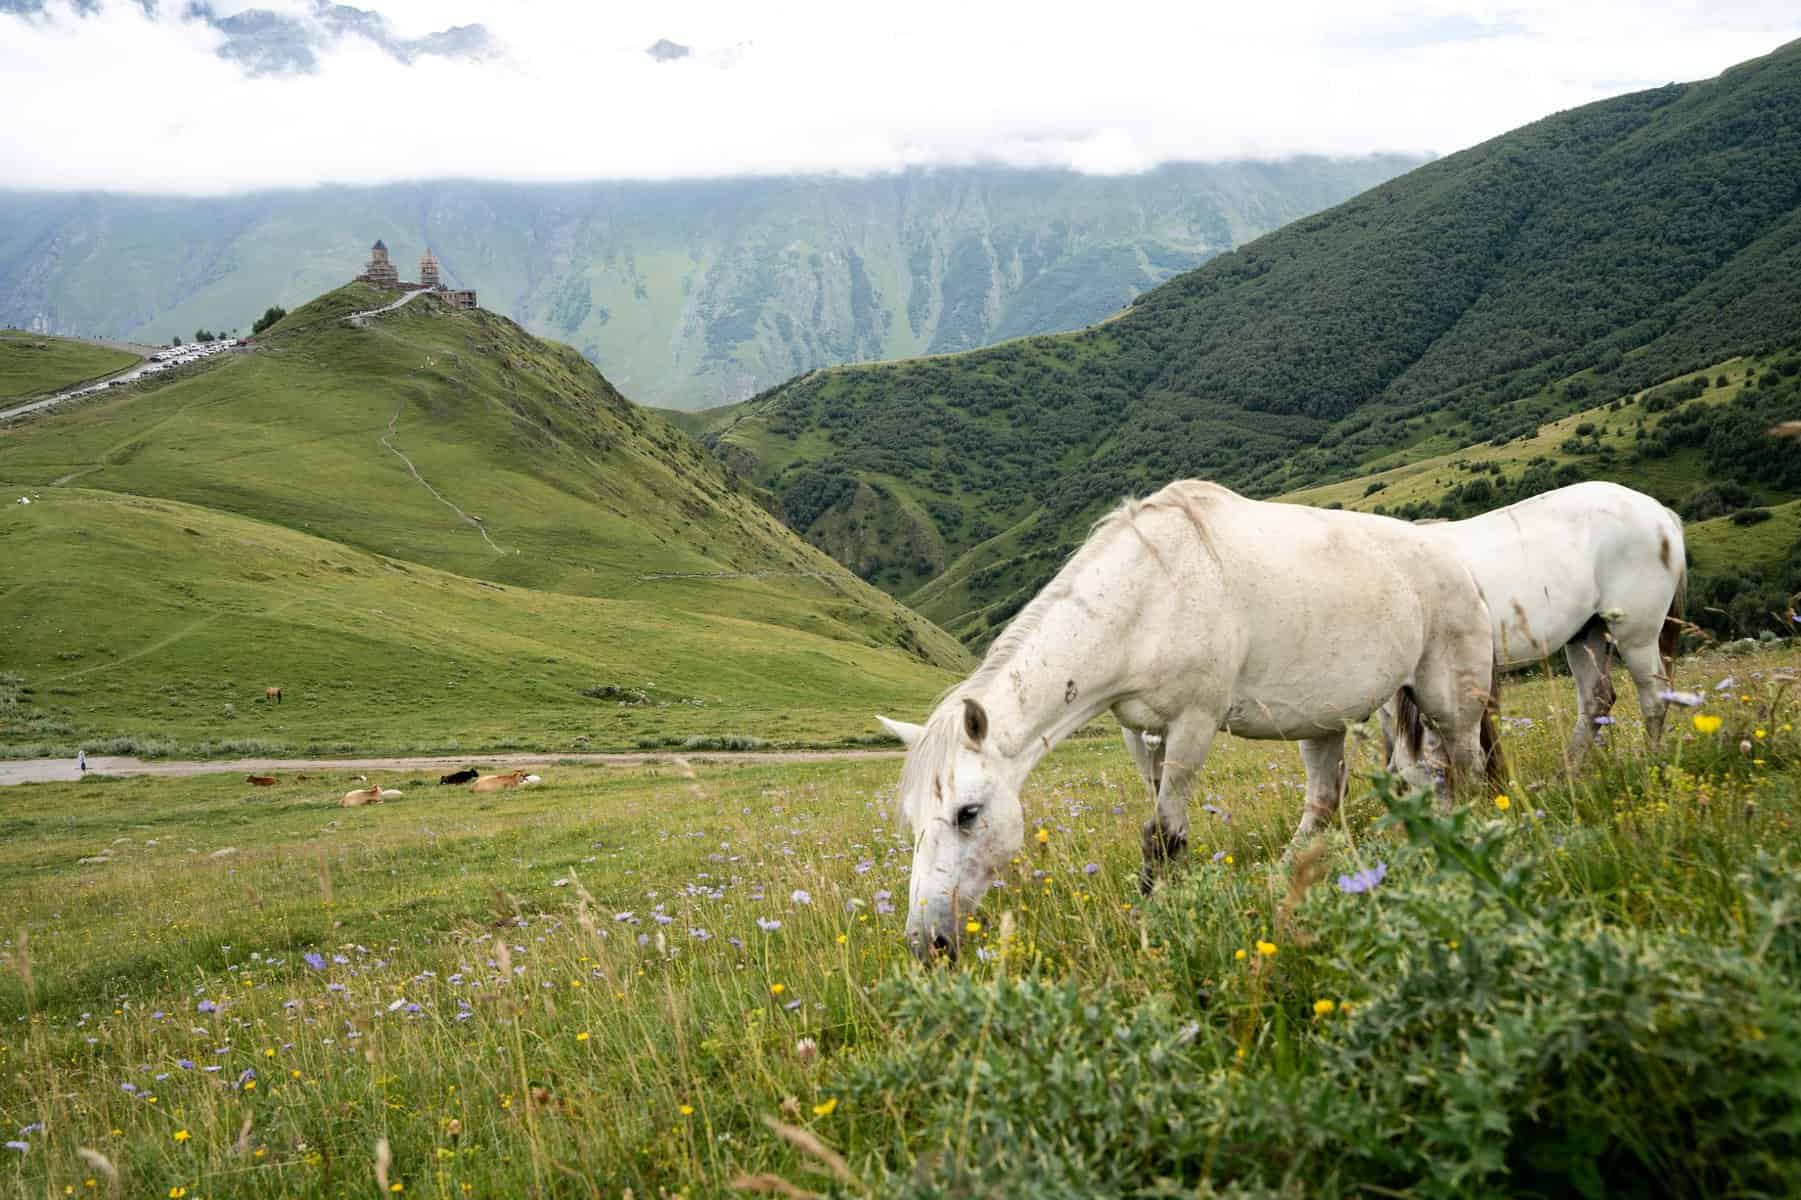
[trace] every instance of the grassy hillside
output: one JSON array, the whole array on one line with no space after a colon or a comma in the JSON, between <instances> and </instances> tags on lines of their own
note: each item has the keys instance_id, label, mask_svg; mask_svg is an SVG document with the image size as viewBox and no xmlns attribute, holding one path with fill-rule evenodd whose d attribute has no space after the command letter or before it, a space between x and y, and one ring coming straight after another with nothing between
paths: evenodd
<instances>
[{"instance_id":1,"label":"grassy hillside","mask_svg":"<svg viewBox=\"0 0 1801 1200\"><path fill-rule=\"evenodd\" d=\"M494 797L392 776L404 798L348 812L335 805L346 776L251 790L237 777L107 780L0 788L0 909L10 916L0 980L0 1105L11 1141L0 1177L19 1196L106 1194L111 1169L121 1196L337 1197L399 1187L406 1196L726 1196L742 1174L769 1173L807 1192L883 1196L1600 1194L1787 1196L1801 1187L1794 1115L1801 1106L1800 779L1787 654L1679 665L1675 684L1713 697L1656 760L1642 757L1630 698L1587 774L1571 781L1559 757L1572 699L1566 680L1530 680L1504 694L1508 754L1520 777L1502 808L1486 793L1453 818L1373 790L1366 747L1322 859L1298 873L1276 861L1300 812L1295 752L1222 735L1205 767L1188 874L1141 903L1135 881L1145 794L1117 740L1069 743L1043 763L1025 789L1028 846L986 902L956 971L920 971L902 945L910 844L869 800L893 789L895 762L590 769L545 766L543 785ZM804 1141L845 1158L838 1184ZM764 1119L806 1131L787 1142Z\"/></svg>"},{"instance_id":2,"label":"grassy hillside","mask_svg":"<svg viewBox=\"0 0 1801 1200\"><path fill-rule=\"evenodd\" d=\"M44 336L11 329L0 329L0 407L5 407L7 401L20 400L51 392L124 369L138 360L135 355L79 340Z\"/></svg>"},{"instance_id":3,"label":"grassy hillside","mask_svg":"<svg viewBox=\"0 0 1801 1200\"><path fill-rule=\"evenodd\" d=\"M270 753L522 747L576 749L671 745L736 735L774 742L827 743L869 733L877 709L925 706L949 681L944 671L900 653L867 645L822 616L815 632L772 628L769 613L690 610L666 603L580 597L474 580L264 523L171 501L74 488L50 488L33 504L0 507L0 554L29 566L0 583L0 631L9 647L0 669L0 740L10 754L65 753L113 736L155 753L208 743ZM279 706L264 702L265 686L285 689Z\"/></svg>"},{"instance_id":4,"label":"grassy hillside","mask_svg":"<svg viewBox=\"0 0 1801 1200\"><path fill-rule=\"evenodd\" d=\"M708 706L580 731L619 745L659 727L783 736L842 736L868 721L862 697L930 695L966 660L955 641L796 538L690 439L628 403L574 351L532 338L506 319L420 300L356 327L341 317L382 297L356 287L294 311L251 351L157 382L139 384L0 430L0 482L38 493L42 503L6 509L7 560L28 565L0 581L0 627L17 631L0 666L41 687L71 687L55 736L165 732L187 737L231 736L220 706L272 683L315 695L316 703L257 718L254 734L293 742L452 736L460 724L476 737L561 745L595 706L578 689L611 684ZM75 496L71 486L171 503L154 509ZM511 701L442 707L450 683ZM185 713L163 690L171 678L177 695L202 694ZM327 611L340 614L316 631L307 623Z\"/></svg>"},{"instance_id":5,"label":"grassy hillside","mask_svg":"<svg viewBox=\"0 0 1801 1200\"><path fill-rule=\"evenodd\" d=\"M1479 442L1535 435L1545 423L1727 359L1789 346L1801 330L1801 43L1699 83L1666 87L1559 114L1423 168L1220 257L1146 295L1121 317L1077 334L1027 339L965 355L817 371L725 413L708 414L708 434L780 496L794 526L824 544L815 527L838 506L867 502L856 484L886 488L894 506L929 521L914 543L944 547L938 556L884 554L880 542L831 539L833 552L972 642L986 637L1041 584L1102 507L1180 476L1206 476L1263 496L1359 476L1406 453L1428 456Z\"/></svg>"},{"instance_id":6,"label":"grassy hillside","mask_svg":"<svg viewBox=\"0 0 1801 1200\"><path fill-rule=\"evenodd\" d=\"M200 326L244 329L272 301L291 308L354 274L379 234L407 278L428 243L455 284L478 288L486 305L581 350L639 403L695 408L735 401L812 366L972 347L1023 333L1076 328L1112 313L1149 287L1288 220L1321 209L1417 164L1415 157L1173 165L1142 174L1108 178L1062 172L953 167L860 179L822 177L540 185L454 181L206 198L0 193L0 321L162 338Z\"/></svg>"}]
</instances>

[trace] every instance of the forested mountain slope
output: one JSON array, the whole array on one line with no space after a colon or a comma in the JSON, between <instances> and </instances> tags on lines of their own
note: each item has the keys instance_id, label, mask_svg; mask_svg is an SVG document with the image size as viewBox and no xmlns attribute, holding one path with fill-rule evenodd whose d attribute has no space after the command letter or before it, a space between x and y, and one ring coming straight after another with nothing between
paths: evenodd
<instances>
[{"instance_id":1,"label":"forested mountain slope","mask_svg":"<svg viewBox=\"0 0 1801 1200\"><path fill-rule=\"evenodd\" d=\"M272 302L292 307L355 275L376 236L385 239L405 279L429 244L453 284L477 289L485 306L577 347L638 403L695 409L732 402L814 366L964 349L1023 334L1077 328L1113 313L1145 289L1288 221L1326 207L1418 164L1417 157L1380 157L1174 165L1131 177L1084 176L1062 171L952 167L865 178L810 177L540 185L453 181L196 198L0 193L0 322L38 330L165 340L198 328L244 328Z\"/></svg>"},{"instance_id":2,"label":"forested mountain slope","mask_svg":"<svg viewBox=\"0 0 1801 1200\"><path fill-rule=\"evenodd\" d=\"M986 636L1049 575L1098 510L1179 476L1207 476L1261 496L1361 473L1374 462L1530 434L1541 422L1739 354L1780 347L1801 330L1801 43L1702 82L1654 89L1556 115L1425 167L1216 259L1147 294L1120 318L1075 334L1021 340L970 354L816 372L707 420L709 440L782 497L790 523L838 557L972 641Z\"/></svg>"}]
</instances>

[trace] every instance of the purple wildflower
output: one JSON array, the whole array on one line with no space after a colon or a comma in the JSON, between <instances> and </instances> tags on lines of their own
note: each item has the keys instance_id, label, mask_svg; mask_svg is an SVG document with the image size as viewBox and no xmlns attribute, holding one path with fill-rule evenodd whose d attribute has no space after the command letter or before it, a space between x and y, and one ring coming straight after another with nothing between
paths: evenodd
<instances>
[{"instance_id":1,"label":"purple wildflower","mask_svg":"<svg viewBox=\"0 0 1801 1200\"><path fill-rule=\"evenodd\" d=\"M874 863L868 859L863 859L856 864L854 869L856 874L862 875L873 869Z\"/></svg>"},{"instance_id":2,"label":"purple wildflower","mask_svg":"<svg viewBox=\"0 0 1801 1200\"><path fill-rule=\"evenodd\" d=\"M805 889L795 889L791 894L791 901L796 904L801 905L810 905L813 899Z\"/></svg>"},{"instance_id":3,"label":"purple wildflower","mask_svg":"<svg viewBox=\"0 0 1801 1200\"><path fill-rule=\"evenodd\" d=\"M1603 715L1597 715L1592 719L1595 726L1608 726L1613 724L1614 720L1611 716Z\"/></svg>"},{"instance_id":4,"label":"purple wildflower","mask_svg":"<svg viewBox=\"0 0 1801 1200\"><path fill-rule=\"evenodd\" d=\"M9 1140L4 1143L5 1147L23 1154L28 1152L30 1148L29 1143L17 1140Z\"/></svg>"},{"instance_id":5,"label":"purple wildflower","mask_svg":"<svg viewBox=\"0 0 1801 1200\"><path fill-rule=\"evenodd\" d=\"M1097 863L1089 862L1083 868L1084 874L1091 876L1096 874L1100 871L1100 867Z\"/></svg>"},{"instance_id":6,"label":"purple wildflower","mask_svg":"<svg viewBox=\"0 0 1801 1200\"><path fill-rule=\"evenodd\" d=\"M1220 863L1226 856L1226 852L1224 849L1217 851L1211 856L1211 861L1215 863Z\"/></svg>"},{"instance_id":7,"label":"purple wildflower","mask_svg":"<svg viewBox=\"0 0 1801 1200\"><path fill-rule=\"evenodd\" d=\"M712 936L705 928L696 927L692 927L689 931L691 937L702 942L710 940Z\"/></svg>"},{"instance_id":8,"label":"purple wildflower","mask_svg":"<svg viewBox=\"0 0 1801 1200\"><path fill-rule=\"evenodd\" d=\"M1341 892L1348 894L1359 894L1371 891L1385 879L1387 871L1385 862L1379 861L1375 868L1367 868L1348 875L1339 875L1337 882Z\"/></svg>"},{"instance_id":9,"label":"purple wildflower","mask_svg":"<svg viewBox=\"0 0 1801 1200\"><path fill-rule=\"evenodd\" d=\"M219 1006L214 1002L207 999L203 999L197 1003L197 1011L204 1014L217 1012Z\"/></svg>"},{"instance_id":10,"label":"purple wildflower","mask_svg":"<svg viewBox=\"0 0 1801 1200\"><path fill-rule=\"evenodd\" d=\"M1703 696L1697 692L1662 689L1657 694L1659 699L1667 703L1671 703L1687 707L1699 707L1703 702Z\"/></svg>"},{"instance_id":11,"label":"purple wildflower","mask_svg":"<svg viewBox=\"0 0 1801 1200\"><path fill-rule=\"evenodd\" d=\"M239 1076L237 1082L240 1089L247 1083L257 1078L254 1068L246 1068Z\"/></svg>"},{"instance_id":12,"label":"purple wildflower","mask_svg":"<svg viewBox=\"0 0 1801 1200\"><path fill-rule=\"evenodd\" d=\"M121 1090L128 1094L136 1094L137 1090L136 1086L128 1082L121 1083Z\"/></svg>"},{"instance_id":13,"label":"purple wildflower","mask_svg":"<svg viewBox=\"0 0 1801 1200\"><path fill-rule=\"evenodd\" d=\"M166 1015L162 1010L156 1010L151 1013L151 1019L159 1021L165 1019Z\"/></svg>"},{"instance_id":14,"label":"purple wildflower","mask_svg":"<svg viewBox=\"0 0 1801 1200\"><path fill-rule=\"evenodd\" d=\"M781 928L782 922L777 919L758 917L756 921L757 926L765 933L773 932Z\"/></svg>"},{"instance_id":15,"label":"purple wildflower","mask_svg":"<svg viewBox=\"0 0 1801 1200\"><path fill-rule=\"evenodd\" d=\"M410 1002L405 1005L405 1011L408 1013L417 1013L422 1011L422 1006L415 1002Z\"/></svg>"},{"instance_id":16,"label":"purple wildflower","mask_svg":"<svg viewBox=\"0 0 1801 1200\"><path fill-rule=\"evenodd\" d=\"M326 965L323 956L316 952L308 952L302 957L305 964L315 971L323 971Z\"/></svg>"},{"instance_id":17,"label":"purple wildflower","mask_svg":"<svg viewBox=\"0 0 1801 1200\"><path fill-rule=\"evenodd\" d=\"M21 1128L18 1132L20 1137L25 1137L35 1132L40 1132L45 1128L44 1123L40 1121L31 1123Z\"/></svg>"},{"instance_id":18,"label":"purple wildflower","mask_svg":"<svg viewBox=\"0 0 1801 1200\"><path fill-rule=\"evenodd\" d=\"M743 941L739 938L735 936L728 936L727 940L728 944L738 949L743 949L744 945Z\"/></svg>"},{"instance_id":19,"label":"purple wildflower","mask_svg":"<svg viewBox=\"0 0 1801 1200\"><path fill-rule=\"evenodd\" d=\"M196 1065L192 1060L185 1058L180 1058L176 1065L183 1070L194 1070Z\"/></svg>"},{"instance_id":20,"label":"purple wildflower","mask_svg":"<svg viewBox=\"0 0 1801 1200\"><path fill-rule=\"evenodd\" d=\"M652 914L658 925L668 925L673 923L673 918L661 912L656 912Z\"/></svg>"},{"instance_id":21,"label":"purple wildflower","mask_svg":"<svg viewBox=\"0 0 1801 1200\"><path fill-rule=\"evenodd\" d=\"M783 1006L785 1010L790 1011L798 1010L802 1006L802 1001L798 998L788 1002Z\"/></svg>"},{"instance_id":22,"label":"purple wildflower","mask_svg":"<svg viewBox=\"0 0 1801 1200\"><path fill-rule=\"evenodd\" d=\"M1736 686L1737 681L1735 676L1729 676L1714 685L1715 692L1728 690Z\"/></svg>"}]
</instances>

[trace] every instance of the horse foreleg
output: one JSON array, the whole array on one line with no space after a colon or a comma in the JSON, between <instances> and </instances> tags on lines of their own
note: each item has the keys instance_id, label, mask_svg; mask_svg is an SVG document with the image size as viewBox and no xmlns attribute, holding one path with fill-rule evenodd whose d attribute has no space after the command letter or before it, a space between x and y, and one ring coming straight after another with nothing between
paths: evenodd
<instances>
[{"instance_id":1,"label":"horse foreleg","mask_svg":"<svg viewBox=\"0 0 1801 1200\"><path fill-rule=\"evenodd\" d=\"M1122 738L1154 801L1160 787L1165 751L1165 743L1161 737L1150 738L1144 733L1121 724Z\"/></svg>"},{"instance_id":2,"label":"horse foreleg","mask_svg":"<svg viewBox=\"0 0 1801 1200\"><path fill-rule=\"evenodd\" d=\"M1616 697L1611 678L1612 643L1605 624L1597 618L1590 621L1566 646L1566 657L1576 684L1578 713L1566 750L1571 767L1579 766L1594 742L1598 719L1609 715Z\"/></svg>"},{"instance_id":3,"label":"horse foreleg","mask_svg":"<svg viewBox=\"0 0 1801 1200\"><path fill-rule=\"evenodd\" d=\"M1332 819L1344 796L1348 781L1344 751L1344 737L1342 733L1304 740L1299 743L1307 778L1304 811L1291 844L1299 845Z\"/></svg>"},{"instance_id":4,"label":"horse foreleg","mask_svg":"<svg viewBox=\"0 0 1801 1200\"><path fill-rule=\"evenodd\" d=\"M1177 721L1166 731L1162 748L1162 762L1154 816L1143 826L1143 864L1141 874L1141 893L1148 895L1157 877L1185 856L1188 842L1188 801L1217 729L1217 720Z\"/></svg>"}]
</instances>

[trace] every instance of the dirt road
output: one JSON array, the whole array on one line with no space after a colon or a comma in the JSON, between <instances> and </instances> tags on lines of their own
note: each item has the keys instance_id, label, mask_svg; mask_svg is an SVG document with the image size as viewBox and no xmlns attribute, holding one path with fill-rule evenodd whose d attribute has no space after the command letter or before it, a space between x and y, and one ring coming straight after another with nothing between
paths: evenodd
<instances>
[{"instance_id":1,"label":"dirt road","mask_svg":"<svg viewBox=\"0 0 1801 1200\"><path fill-rule=\"evenodd\" d=\"M678 751L603 754L597 753L563 753L333 759L286 759L252 758L202 761L144 760L132 757L89 756L89 774L183 777L210 774L275 774L298 772L329 774L436 772L445 773L469 765L492 767L548 764L573 761L591 764L628 767L680 757L691 763L790 763L899 758L902 750L844 750L752 752ZM81 776L72 758L0 761L0 785L78 780Z\"/></svg>"}]
</instances>

